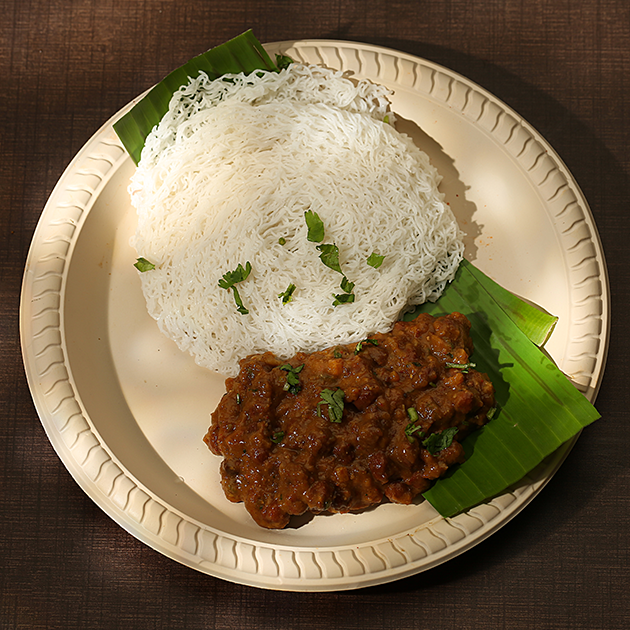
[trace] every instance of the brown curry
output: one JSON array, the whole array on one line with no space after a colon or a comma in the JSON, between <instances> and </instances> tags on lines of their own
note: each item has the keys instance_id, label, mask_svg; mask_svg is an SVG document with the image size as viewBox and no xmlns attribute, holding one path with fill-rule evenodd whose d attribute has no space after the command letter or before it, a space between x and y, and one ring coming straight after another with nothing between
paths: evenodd
<instances>
[{"instance_id":1,"label":"brown curry","mask_svg":"<svg viewBox=\"0 0 630 630\"><path fill-rule=\"evenodd\" d=\"M358 344L339 346L310 354L299 353L287 362L267 353L242 359L238 376L226 380L226 393L212 415L212 424L204 439L212 452L225 458L221 465L222 486L229 501L242 502L256 522L265 528L283 528L294 514L357 511L385 500L409 504L452 465L464 461L461 439L488 421L488 411L494 407L494 388L486 375L475 370L469 359L473 351L469 320L458 312L437 318L424 314L410 322L397 322L390 333L376 334Z\"/></svg>"}]
</instances>

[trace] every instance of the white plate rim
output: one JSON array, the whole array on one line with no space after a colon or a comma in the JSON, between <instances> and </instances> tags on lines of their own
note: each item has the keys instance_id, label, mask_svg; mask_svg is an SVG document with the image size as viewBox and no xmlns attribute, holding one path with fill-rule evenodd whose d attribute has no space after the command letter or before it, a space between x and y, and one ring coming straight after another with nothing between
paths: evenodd
<instances>
[{"instance_id":1,"label":"white plate rim","mask_svg":"<svg viewBox=\"0 0 630 630\"><path fill-rule=\"evenodd\" d=\"M261 588L298 591L343 590L385 583L424 571L454 557L482 541L520 512L541 490L562 463L576 439L565 444L515 489L449 520L436 515L431 522L398 537L371 541L367 544L295 549L285 545L256 543L215 530L171 508L131 476L93 427L73 383L63 344L63 297L65 274L81 225L101 190L127 157L111 126L133 106L133 101L104 124L75 156L56 185L42 213L31 244L24 273L20 309L21 344L28 383L43 427L58 455L78 484L108 515L138 539L176 561L219 578ZM428 60L374 45L328 40L299 40L264 45L270 53L283 50L296 58L369 75L375 82L383 78L434 99L438 105L460 109L460 114L495 137L516 158L548 202L550 212L568 217L571 228L562 234L575 295L575 316L582 324L564 368L591 402L595 400L601 382L608 348L610 309L608 278L602 247L590 208L572 175L552 147L525 121L492 94L462 76ZM83 183L86 170L100 182L88 190ZM65 201L68 189L77 193L82 200L71 205ZM570 193L571 203L557 202L559 190ZM93 462L99 462L97 474Z\"/></svg>"}]
</instances>

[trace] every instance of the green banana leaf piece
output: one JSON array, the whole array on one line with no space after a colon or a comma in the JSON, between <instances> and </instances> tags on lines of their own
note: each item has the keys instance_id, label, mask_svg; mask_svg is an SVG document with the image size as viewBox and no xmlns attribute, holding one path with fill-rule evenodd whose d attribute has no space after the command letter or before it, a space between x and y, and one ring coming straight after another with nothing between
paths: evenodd
<instances>
[{"instance_id":1,"label":"green banana leaf piece","mask_svg":"<svg viewBox=\"0 0 630 630\"><path fill-rule=\"evenodd\" d=\"M559 318L537 307L527 303L499 285L468 262L464 260L463 264L469 269L476 279L488 292L514 322L527 336L530 340L538 346L543 346L551 335Z\"/></svg>"},{"instance_id":2,"label":"green banana leaf piece","mask_svg":"<svg viewBox=\"0 0 630 630\"><path fill-rule=\"evenodd\" d=\"M213 80L225 74L245 72L250 73L256 70L278 71L277 67L252 32L248 31L192 59L171 73L153 88L124 116L114 124L114 129L135 164L139 163L146 137L159 122L168 110L169 103L175 91L188 82L189 77L196 77L202 70Z\"/></svg>"},{"instance_id":3,"label":"green banana leaf piece","mask_svg":"<svg viewBox=\"0 0 630 630\"><path fill-rule=\"evenodd\" d=\"M436 303L426 303L404 317L408 321L423 311L436 316L456 311L463 313L472 323L471 333L475 347L473 358L477 370L487 373L495 387L497 412L488 424L463 441L467 461L452 469L423 495L443 517L453 516L501 493L521 479L545 458L599 417L598 412L537 345L537 340L546 339L555 322L552 317L513 296L508 298L503 289L465 259L454 278Z\"/></svg>"}]
</instances>

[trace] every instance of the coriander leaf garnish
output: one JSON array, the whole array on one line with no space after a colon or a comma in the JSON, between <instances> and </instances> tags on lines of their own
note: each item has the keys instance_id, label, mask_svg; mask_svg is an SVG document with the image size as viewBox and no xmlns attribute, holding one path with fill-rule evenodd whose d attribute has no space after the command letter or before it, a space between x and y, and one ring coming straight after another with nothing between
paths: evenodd
<instances>
[{"instance_id":1,"label":"coriander leaf garnish","mask_svg":"<svg viewBox=\"0 0 630 630\"><path fill-rule=\"evenodd\" d=\"M244 281L250 274L252 267L249 261L247 262L245 268L239 263L235 271L226 272L218 283L221 288L227 289L232 288L234 284Z\"/></svg>"},{"instance_id":2,"label":"coriander leaf garnish","mask_svg":"<svg viewBox=\"0 0 630 630\"><path fill-rule=\"evenodd\" d=\"M421 426L417 424L417 426L410 422L405 429L405 433L409 442L414 444L415 438L414 433L418 432L417 438L421 438L424 436L424 432L421 431Z\"/></svg>"},{"instance_id":3,"label":"coriander leaf garnish","mask_svg":"<svg viewBox=\"0 0 630 630\"><path fill-rule=\"evenodd\" d=\"M434 454L450 446L455 435L458 431L458 427L452 427L441 432L429 435L422 443L425 448L432 454Z\"/></svg>"},{"instance_id":4,"label":"coriander leaf garnish","mask_svg":"<svg viewBox=\"0 0 630 630\"><path fill-rule=\"evenodd\" d=\"M318 246L315 248L321 252L320 258L326 266L343 275L339 261L339 248L334 244L323 244Z\"/></svg>"},{"instance_id":5,"label":"coriander leaf garnish","mask_svg":"<svg viewBox=\"0 0 630 630\"><path fill-rule=\"evenodd\" d=\"M364 344L369 343L375 346L378 346L378 341L374 339L367 338L357 343L354 352L355 355L359 353L362 349Z\"/></svg>"},{"instance_id":6,"label":"coriander leaf garnish","mask_svg":"<svg viewBox=\"0 0 630 630\"><path fill-rule=\"evenodd\" d=\"M311 210L307 210L304 214L307 226L308 228L307 241L320 243L324 238L325 231L323 223L318 214Z\"/></svg>"},{"instance_id":7,"label":"coriander leaf garnish","mask_svg":"<svg viewBox=\"0 0 630 630\"><path fill-rule=\"evenodd\" d=\"M477 364L470 362L464 364L452 363L448 363L448 362L445 364L447 368L452 368L461 369L463 373L468 373L468 369L471 368L475 368Z\"/></svg>"},{"instance_id":8,"label":"coriander leaf garnish","mask_svg":"<svg viewBox=\"0 0 630 630\"><path fill-rule=\"evenodd\" d=\"M375 269L380 267L384 260L385 256L383 255L379 255L374 252L367 258L367 264Z\"/></svg>"},{"instance_id":9,"label":"coriander leaf garnish","mask_svg":"<svg viewBox=\"0 0 630 630\"><path fill-rule=\"evenodd\" d=\"M328 412L329 420L334 423L341 423L344 409L344 402L345 394L342 389L339 388L335 391L328 389L322 390L321 395L322 400L317 404L317 412L320 417L323 417L321 411L321 404L328 404Z\"/></svg>"},{"instance_id":10,"label":"coriander leaf garnish","mask_svg":"<svg viewBox=\"0 0 630 630\"><path fill-rule=\"evenodd\" d=\"M339 248L334 244L323 244L316 247L321 253L320 258L325 265L343 276L340 286L345 293L334 295L333 307L343 304L351 303L355 301L355 296L352 292L354 288L355 284L349 281L342 271L339 262Z\"/></svg>"},{"instance_id":11,"label":"coriander leaf garnish","mask_svg":"<svg viewBox=\"0 0 630 630\"><path fill-rule=\"evenodd\" d=\"M234 298L237 308L238 312L243 315L247 315L249 312L247 308L244 305L237 289L234 285L232 288Z\"/></svg>"},{"instance_id":12,"label":"coriander leaf garnish","mask_svg":"<svg viewBox=\"0 0 630 630\"><path fill-rule=\"evenodd\" d=\"M339 248L334 244L322 244L315 247L320 253L320 259L326 266L342 275L341 287L344 293L334 296L333 306L354 302L355 298L353 291L355 283L349 281L341 269L339 258ZM304 214L308 229L307 238L310 242L320 243L324 239L325 231L323 223L317 213L311 210L307 210Z\"/></svg>"},{"instance_id":13,"label":"coriander leaf garnish","mask_svg":"<svg viewBox=\"0 0 630 630\"><path fill-rule=\"evenodd\" d=\"M405 427L405 433L410 443L412 443L415 441L415 437L421 438L424 437L424 432L420 429L422 429L421 425L415 425L412 421ZM418 435L414 436L417 431Z\"/></svg>"},{"instance_id":14,"label":"coriander leaf garnish","mask_svg":"<svg viewBox=\"0 0 630 630\"><path fill-rule=\"evenodd\" d=\"M279 70L285 69L289 67L293 63L293 59L286 55L282 54L276 53L275 58L275 63Z\"/></svg>"},{"instance_id":15,"label":"coriander leaf garnish","mask_svg":"<svg viewBox=\"0 0 630 630\"><path fill-rule=\"evenodd\" d=\"M155 269L155 265L143 257L139 257L134 265L140 272L146 272Z\"/></svg>"},{"instance_id":16,"label":"coriander leaf garnish","mask_svg":"<svg viewBox=\"0 0 630 630\"><path fill-rule=\"evenodd\" d=\"M289 302L293 300L292 296L297 286L291 283L284 292L278 294L278 298L281 298L283 304L287 304Z\"/></svg>"},{"instance_id":17,"label":"coriander leaf garnish","mask_svg":"<svg viewBox=\"0 0 630 630\"><path fill-rule=\"evenodd\" d=\"M348 281L344 274L340 286L345 293L339 294L334 295L333 307L342 304L355 302L355 296L352 292L354 288L355 283Z\"/></svg>"},{"instance_id":18,"label":"coriander leaf garnish","mask_svg":"<svg viewBox=\"0 0 630 630\"><path fill-rule=\"evenodd\" d=\"M280 369L286 371L287 373L286 381L283 389L288 392L292 394L297 394L301 389L299 378L299 374L302 370L304 368L304 364L294 368L289 364L285 364L281 366L280 365Z\"/></svg>"},{"instance_id":19,"label":"coriander leaf garnish","mask_svg":"<svg viewBox=\"0 0 630 630\"><path fill-rule=\"evenodd\" d=\"M278 240L278 243L281 245L285 245L286 243L286 239L284 237L280 237Z\"/></svg>"},{"instance_id":20,"label":"coriander leaf garnish","mask_svg":"<svg viewBox=\"0 0 630 630\"><path fill-rule=\"evenodd\" d=\"M347 293L343 294L332 295L335 298L332 305L337 306L342 304L353 303L355 300L355 295L351 293Z\"/></svg>"},{"instance_id":21,"label":"coriander leaf garnish","mask_svg":"<svg viewBox=\"0 0 630 630\"><path fill-rule=\"evenodd\" d=\"M410 419L410 421L407 425L404 431L407 438L410 443L414 443L416 437L420 438L424 437L424 432L420 429L422 429L421 425L417 425L415 424L419 419L418 413L414 407L407 408L407 413ZM415 432L419 435L414 436Z\"/></svg>"},{"instance_id":22,"label":"coriander leaf garnish","mask_svg":"<svg viewBox=\"0 0 630 630\"><path fill-rule=\"evenodd\" d=\"M340 286L343 291L347 293L351 293L354 289L355 283L351 282L347 279L345 275L344 275L340 284Z\"/></svg>"},{"instance_id":23,"label":"coriander leaf garnish","mask_svg":"<svg viewBox=\"0 0 630 630\"><path fill-rule=\"evenodd\" d=\"M283 439L285 434L283 431L276 431L271 438L270 438L272 442L276 444L280 443Z\"/></svg>"},{"instance_id":24,"label":"coriander leaf garnish","mask_svg":"<svg viewBox=\"0 0 630 630\"><path fill-rule=\"evenodd\" d=\"M236 287L236 283L244 281L250 274L252 267L249 261L244 268L240 262L235 271L226 272L218 283L219 287L229 290L231 288L233 292L235 302L237 306L237 311L244 316L250 312L245 307L239 293Z\"/></svg>"}]
</instances>

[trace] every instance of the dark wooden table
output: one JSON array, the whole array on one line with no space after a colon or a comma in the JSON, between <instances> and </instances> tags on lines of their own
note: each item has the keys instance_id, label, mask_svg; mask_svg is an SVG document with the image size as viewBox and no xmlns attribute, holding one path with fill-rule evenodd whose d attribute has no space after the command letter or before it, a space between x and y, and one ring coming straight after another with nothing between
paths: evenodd
<instances>
[{"instance_id":1,"label":"dark wooden table","mask_svg":"<svg viewBox=\"0 0 630 630\"><path fill-rule=\"evenodd\" d=\"M626 0L551 1L547 0L346 1L178 0L0 0L0 627L21 629L114 628L348 628L559 628L610 629L630 627L630 423L628 378L629 335L623 332L624 310L630 307L629 187L630 155L630 6ZM438 62L472 79L510 105L545 136L573 172L592 208L607 258L613 305L612 333L607 368L596 404L603 418L586 429L559 472L530 506L490 538L459 557L422 574L382 586L341 593L289 593L266 591L221 581L180 565L137 541L106 516L73 481L47 439L30 397L19 348L18 309L23 269L32 235L48 195L73 156L101 125L131 99L191 57L251 27L262 42L302 38L331 38L383 45Z\"/></svg>"}]
</instances>

